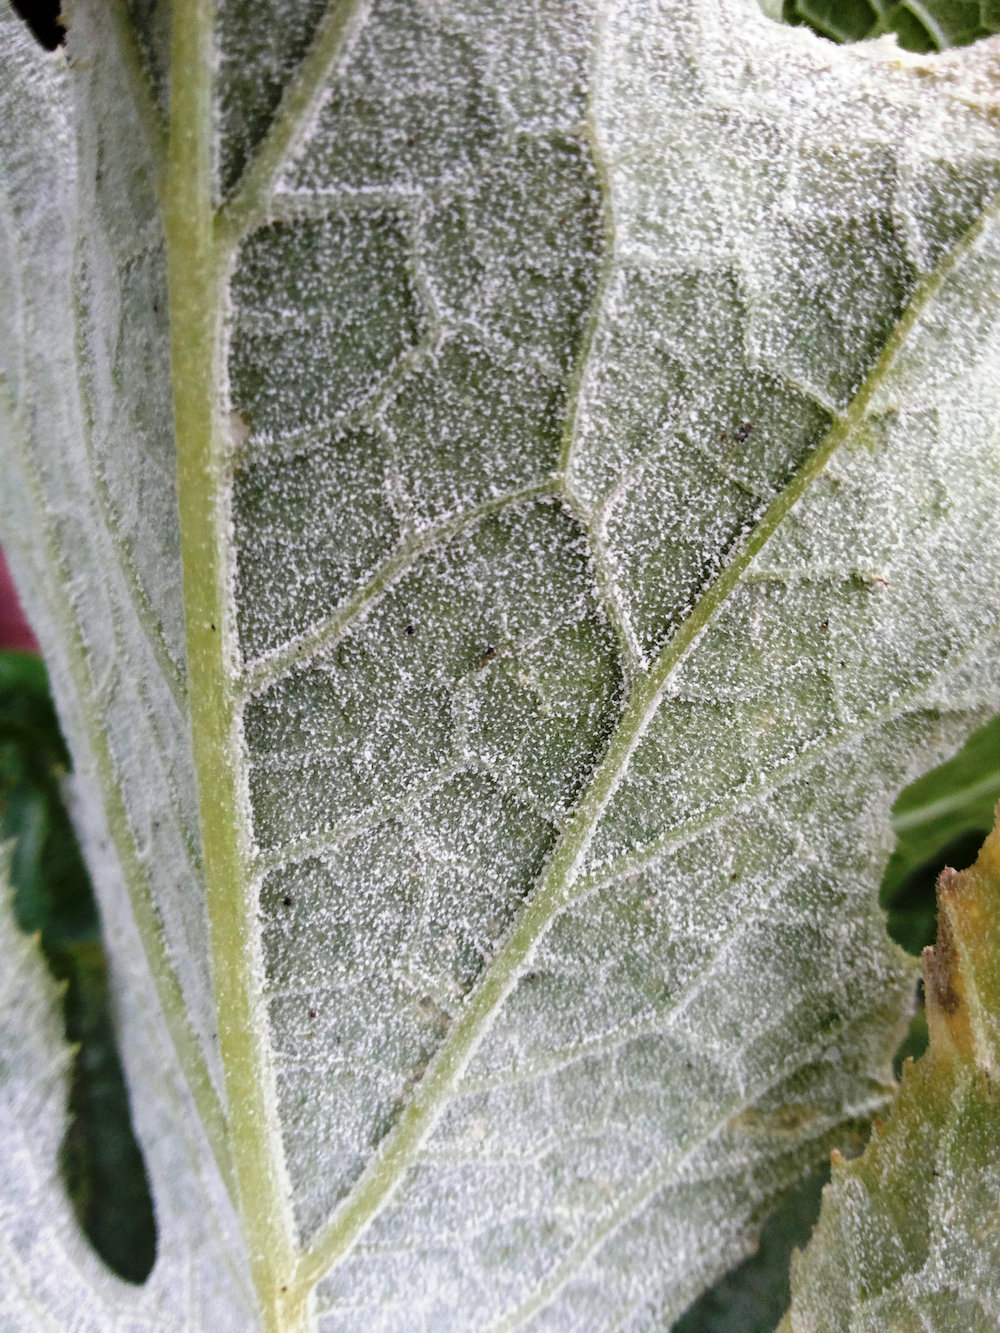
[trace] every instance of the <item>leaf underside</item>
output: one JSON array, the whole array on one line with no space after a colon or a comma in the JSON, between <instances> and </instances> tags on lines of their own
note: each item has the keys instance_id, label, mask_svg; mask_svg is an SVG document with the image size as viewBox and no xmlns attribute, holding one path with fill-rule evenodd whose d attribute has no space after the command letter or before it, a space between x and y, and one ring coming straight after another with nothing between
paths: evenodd
<instances>
[{"instance_id":1,"label":"leaf underside","mask_svg":"<svg viewBox=\"0 0 1000 1333\"><path fill-rule=\"evenodd\" d=\"M266 1327L333 1330L660 1329L751 1246L774 1198L884 1105L913 985L913 966L887 938L877 900L894 794L997 710L1000 267L994 44L922 59L883 45L840 49L727 0L684 5L486 3L279 4L175 4L172 63L165 6L76 3L69 17L69 63L37 55L6 16L0 114L3 526L53 671L109 921L132 909L118 942L123 1011L155 1005L156 1046L124 1045L136 1106L153 1093L156 1057L187 1080L154 1125L138 1119L155 1191L176 1189L165 1164L179 1141L198 1168L186 1205L226 1182L248 1241L213 1194L214 1243L227 1256L190 1326L247 1329L242 1277L249 1262ZM176 1215L153 1279L202 1259Z\"/></svg>"},{"instance_id":2,"label":"leaf underside","mask_svg":"<svg viewBox=\"0 0 1000 1333\"><path fill-rule=\"evenodd\" d=\"M158 1207L159 1243L154 1273L141 1288L111 1275L81 1233L61 1176L59 1157L66 1130L67 1095L73 1052L63 1037L60 988L53 981L36 938L23 935L15 918L8 875L11 846L4 847L0 894L0 948L5 963L0 978L0 1117L4 1130L0 1182L0 1328L18 1333L129 1329L131 1333L205 1329L214 1318L233 1333L253 1327L254 1317L245 1278L233 1271L216 1233L226 1206L212 1186L207 1189L183 1140L169 1133L185 1095L174 1074L153 1056L136 1058L145 1046L164 1047L155 1021L142 1022L136 1012L125 1021L123 1034L133 1057L128 1066L139 1094L138 1129L148 1144L155 1144L152 1166ZM188 1215L191 1198L198 1198L205 1210Z\"/></svg>"}]
</instances>

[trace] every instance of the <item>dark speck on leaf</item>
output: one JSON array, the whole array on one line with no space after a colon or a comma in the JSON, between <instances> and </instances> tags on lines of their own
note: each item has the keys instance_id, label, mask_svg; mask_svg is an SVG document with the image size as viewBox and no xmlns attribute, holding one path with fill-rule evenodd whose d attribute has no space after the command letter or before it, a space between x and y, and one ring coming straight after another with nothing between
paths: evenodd
<instances>
[{"instance_id":1,"label":"dark speck on leaf","mask_svg":"<svg viewBox=\"0 0 1000 1333\"><path fill-rule=\"evenodd\" d=\"M405 632L408 636L412 636L415 632L415 626L412 624L407 624L405 628Z\"/></svg>"},{"instance_id":2,"label":"dark speck on leaf","mask_svg":"<svg viewBox=\"0 0 1000 1333\"><path fill-rule=\"evenodd\" d=\"M736 439L741 444L745 442L751 433L752 427L752 423L748 421L744 420L740 425L736 433Z\"/></svg>"},{"instance_id":3,"label":"dark speck on leaf","mask_svg":"<svg viewBox=\"0 0 1000 1333\"><path fill-rule=\"evenodd\" d=\"M282 899L283 905L288 906L292 906L292 900L291 896L286 894Z\"/></svg>"}]
</instances>

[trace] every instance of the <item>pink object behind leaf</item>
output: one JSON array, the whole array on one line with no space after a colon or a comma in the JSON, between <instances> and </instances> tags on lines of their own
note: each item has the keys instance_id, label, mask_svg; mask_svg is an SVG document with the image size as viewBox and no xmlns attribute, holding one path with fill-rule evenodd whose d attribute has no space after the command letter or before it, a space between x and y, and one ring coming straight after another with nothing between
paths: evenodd
<instances>
[{"instance_id":1,"label":"pink object behind leaf","mask_svg":"<svg viewBox=\"0 0 1000 1333\"><path fill-rule=\"evenodd\" d=\"M5 556L0 550L0 649L14 649L31 652L38 652L38 643L25 617L12 580Z\"/></svg>"}]
</instances>

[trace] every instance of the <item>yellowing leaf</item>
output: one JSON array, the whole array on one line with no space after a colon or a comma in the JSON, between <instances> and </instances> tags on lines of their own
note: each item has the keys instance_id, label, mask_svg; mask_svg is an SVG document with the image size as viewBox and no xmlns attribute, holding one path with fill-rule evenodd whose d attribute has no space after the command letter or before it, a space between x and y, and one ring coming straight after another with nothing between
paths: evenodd
<instances>
[{"instance_id":1,"label":"yellowing leaf","mask_svg":"<svg viewBox=\"0 0 1000 1333\"><path fill-rule=\"evenodd\" d=\"M975 865L964 872L944 871L939 882L939 922L937 944L925 951L925 979L930 1045L918 1062L906 1062L898 1096L885 1123L877 1123L866 1152L852 1161L836 1156L816 1232L804 1253L793 1258L793 1299L782 1333L830 1333L856 1329L878 1333L917 1329L924 1333L987 1333L1000 1323L1000 883L1000 823L987 840Z\"/></svg>"}]
</instances>

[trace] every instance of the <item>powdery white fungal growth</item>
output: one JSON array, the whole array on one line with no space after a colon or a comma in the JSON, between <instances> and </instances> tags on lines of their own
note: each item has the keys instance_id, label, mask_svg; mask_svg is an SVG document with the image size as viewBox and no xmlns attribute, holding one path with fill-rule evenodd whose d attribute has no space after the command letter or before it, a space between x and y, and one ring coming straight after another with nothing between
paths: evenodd
<instances>
[{"instance_id":1,"label":"powdery white fungal growth","mask_svg":"<svg viewBox=\"0 0 1000 1333\"><path fill-rule=\"evenodd\" d=\"M749 0L562 3L431 0L216 6L213 38L187 0L174 8L195 55L172 74L161 10L78 2L70 18L70 63L35 53L15 18L4 16L1 99L3 530L47 653L94 835L89 842L115 950L133 1098L152 1171L191 1142L189 1264L200 1260L206 1204L228 1186L247 1241L220 1223L218 1279L172 1328L250 1327L239 1276L250 1262L264 1327L350 1333L661 1329L752 1246L773 1199L885 1103L915 972L886 935L877 901L894 795L999 707L1000 146L994 132L1000 51L994 41L936 57L909 56L887 41L844 49L766 19ZM157 1118L158 1061L188 1086ZM197 177L191 203L162 218L160 202ZM56 1265L55 1241L24 1262Z\"/></svg>"}]
</instances>

